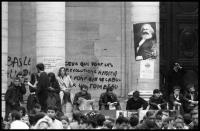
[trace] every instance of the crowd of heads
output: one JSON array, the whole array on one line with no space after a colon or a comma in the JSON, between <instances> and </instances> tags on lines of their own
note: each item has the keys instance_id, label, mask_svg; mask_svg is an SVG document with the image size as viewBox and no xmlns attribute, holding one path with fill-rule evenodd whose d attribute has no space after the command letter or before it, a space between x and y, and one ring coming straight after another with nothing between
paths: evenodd
<instances>
[{"instance_id":1,"label":"crowd of heads","mask_svg":"<svg viewBox=\"0 0 200 131\"><path fill-rule=\"evenodd\" d=\"M198 127L198 106L197 106L189 112L185 113L181 113L180 111L171 110L167 109L149 110L145 110L145 115L141 118L139 109L136 114L132 114L129 116L125 116L121 113L117 118L103 114L100 110L93 110L86 113L79 110L72 110L72 119L67 115L62 113L56 106L48 106L46 112L42 111L40 103L36 103L31 111L32 112L27 112L25 108L21 106L18 110L15 110L9 113L8 120L3 120L2 116L2 127L5 129L16 129L16 124L13 123L17 121L25 123L27 127L21 123L17 123L19 128L27 129L197 129ZM156 99L163 95L159 89L153 90L153 95ZM132 98L137 101L140 97L140 91L136 91L132 93ZM188 84L187 87L188 91L192 94L195 93L194 84ZM175 85L173 89L174 95L180 94L180 86ZM48 73L48 76L52 82L56 81L56 77L54 73ZM14 80L14 85L19 85L20 81L20 76L23 74L19 74ZM84 85L80 87L81 93L87 93L88 87ZM44 71L44 64L39 64L36 66L39 70ZM113 92L113 88L107 88L106 91L108 94ZM32 74L30 80L34 82L36 74ZM61 71L66 68L60 68L58 75L61 76L63 72ZM65 95L69 98L70 96Z\"/></svg>"}]
</instances>

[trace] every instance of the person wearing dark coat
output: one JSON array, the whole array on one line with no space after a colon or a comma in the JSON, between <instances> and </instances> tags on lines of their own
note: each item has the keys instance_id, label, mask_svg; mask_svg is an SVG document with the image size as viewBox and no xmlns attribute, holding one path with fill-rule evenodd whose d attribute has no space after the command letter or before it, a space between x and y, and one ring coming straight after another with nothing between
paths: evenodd
<instances>
[{"instance_id":1,"label":"person wearing dark coat","mask_svg":"<svg viewBox=\"0 0 200 131\"><path fill-rule=\"evenodd\" d=\"M52 72L48 73L48 74L50 85L47 89L48 91L47 106L48 107L52 106L54 107L56 106L59 112L60 110L61 112L61 102L59 94L60 90L60 87L58 82L56 78L54 73Z\"/></svg>"},{"instance_id":2,"label":"person wearing dark coat","mask_svg":"<svg viewBox=\"0 0 200 131\"><path fill-rule=\"evenodd\" d=\"M166 102L160 94L160 91L157 89L156 88L153 92L153 95L150 97L149 102L150 107L149 110L155 110L166 109L167 102L166 104Z\"/></svg>"},{"instance_id":3,"label":"person wearing dark coat","mask_svg":"<svg viewBox=\"0 0 200 131\"><path fill-rule=\"evenodd\" d=\"M167 88L166 93L168 97L172 92L173 94L173 88L175 85L179 85L181 89L182 94L184 91L184 82L183 77L186 72L184 69L178 62L174 61L172 61L170 66L171 66L167 76L167 81L166 79L167 84Z\"/></svg>"},{"instance_id":4,"label":"person wearing dark coat","mask_svg":"<svg viewBox=\"0 0 200 131\"><path fill-rule=\"evenodd\" d=\"M39 101L39 103L41 106L41 110L44 112L46 112L47 108L47 101L46 103L48 95L49 79L47 74L44 70L44 64L42 63L40 63L36 65L37 70L39 74L38 82L37 87L38 85L36 93Z\"/></svg>"},{"instance_id":5,"label":"person wearing dark coat","mask_svg":"<svg viewBox=\"0 0 200 131\"><path fill-rule=\"evenodd\" d=\"M179 110L182 115L184 113L183 108L184 98L182 94L180 92L180 88L181 90L180 86L176 85L173 87L173 93L171 93L169 97L170 109L173 110Z\"/></svg>"},{"instance_id":6,"label":"person wearing dark coat","mask_svg":"<svg viewBox=\"0 0 200 131\"><path fill-rule=\"evenodd\" d=\"M21 86L20 85L20 78L16 77L14 80L14 82L8 89L6 92L5 97L6 107L5 111L6 110L5 120L8 120L8 117L9 113L13 111L14 110L19 110L20 106L21 96L21 89L19 89L23 87Z\"/></svg>"},{"instance_id":7,"label":"person wearing dark coat","mask_svg":"<svg viewBox=\"0 0 200 131\"><path fill-rule=\"evenodd\" d=\"M136 92L133 92L133 97L128 100L126 106L126 110L138 110L138 109L143 107L144 110L147 108L148 104L144 99L140 97L140 95L138 91L134 91Z\"/></svg>"},{"instance_id":8,"label":"person wearing dark coat","mask_svg":"<svg viewBox=\"0 0 200 131\"><path fill-rule=\"evenodd\" d=\"M38 77L36 73L32 73L31 75L30 82L28 82L30 93L27 100L27 110L29 114L32 109L33 111L33 107L34 108L36 103L39 103L39 101L36 95L37 87L38 80L37 82Z\"/></svg>"},{"instance_id":9,"label":"person wearing dark coat","mask_svg":"<svg viewBox=\"0 0 200 131\"><path fill-rule=\"evenodd\" d=\"M27 94L26 93L25 81L22 73L21 71L15 76L18 77L20 79L20 83L19 86L21 87L20 90L20 103L23 104L24 103L23 96L23 95Z\"/></svg>"},{"instance_id":10,"label":"person wearing dark coat","mask_svg":"<svg viewBox=\"0 0 200 131\"><path fill-rule=\"evenodd\" d=\"M80 110L80 106L82 102L81 98L82 100L82 98L86 100L91 100L91 95L88 91L88 86L84 85L80 87L81 91L76 93L74 99L73 103L74 109L75 110ZM92 102L91 104L90 104L92 109L94 109L94 106Z\"/></svg>"},{"instance_id":11,"label":"person wearing dark coat","mask_svg":"<svg viewBox=\"0 0 200 131\"><path fill-rule=\"evenodd\" d=\"M184 101L183 106L185 114L186 113L190 113L197 105L198 107L198 91L195 91L195 89L194 84L188 84L187 87L187 91L184 95Z\"/></svg>"},{"instance_id":12,"label":"person wearing dark coat","mask_svg":"<svg viewBox=\"0 0 200 131\"><path fill-rule=\"evenodd\" d=\"M106 90L106 92L105 92L100 95L99 104L99 110L112 110L110 109L109 108L109 104L113 104L111 103L115 104L112 106L114 106L116 110L120 110L121 108L120 103L118 99L116 94L114 92L113 94L113 89L112 87L108 87Z\"/></svg>"}]
</instances>

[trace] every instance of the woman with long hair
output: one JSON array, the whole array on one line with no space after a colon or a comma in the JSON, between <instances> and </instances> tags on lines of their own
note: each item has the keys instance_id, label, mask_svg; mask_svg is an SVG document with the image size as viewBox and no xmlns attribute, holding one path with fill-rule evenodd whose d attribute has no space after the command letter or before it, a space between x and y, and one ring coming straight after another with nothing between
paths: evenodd
<instances>
[{"instance_id":1,"label":"woman with long hair","mask_svg":"<svg viewBox=\"0 0 200 131\"><path fill-rule=\"evenodd\" d=\"M59 95L60 89L59 83L58 82L56 78L54 73L53 72L49 72L51 73L48 73L49 81L49 86L47 90L48 90L47 105L47 107L52 106L56 106L59 112L60 110L61 112L61 104Z\"/></svg>"},{"instance_id":2,"label":"woman with long hair","mask_svg":"<svg viewBox=\"0 0 200 131\"><path fill-rule=\"evenodd\" d=\"M27 110L29 114L33 109L36 103L39 103L39 101L36 94L37 86L38 80L37 82L38 77L37 73L32 73L30 77L30 81L28 82L30 93L27 100Z\"/></svg>"},{"instance_id":3,"label":"woman with long hair","mask_svg":"<svg viewBox=\"0 0 200 131\"><path fill-rule=\"evenodd\" d=\"M65 68L66 67L61 67L59 70L58 74L58 78L57 78L61 89L60 94L62 108L62 112L65 114L67 113L71 113L73 108L72 107L73 104L72 104L74 97L74 96L71 92L71 90L74 85L72 82L72 80L71 80L69 75L67 75Z\"/></svg>"}]
</instances>

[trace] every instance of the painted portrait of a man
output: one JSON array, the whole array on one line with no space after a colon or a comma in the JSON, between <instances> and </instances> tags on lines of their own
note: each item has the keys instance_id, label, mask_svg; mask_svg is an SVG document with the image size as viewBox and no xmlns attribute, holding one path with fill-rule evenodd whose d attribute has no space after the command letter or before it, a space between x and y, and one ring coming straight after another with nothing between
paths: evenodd
<instances>
[{"instance_id":1,"label":"painted portrait of a man","mask_svg":"<svg viewBox=\"0 0 200 131\"><path fill-rule=\"evenodd\" d=\"M157 54L155 46L156 42L156 29L155 22L150 22L152 23L144 23L134 24L134 39L135 49L135 53L136 61L141 60L152 59L156 59Z\"/></svg>"}]
</instances>

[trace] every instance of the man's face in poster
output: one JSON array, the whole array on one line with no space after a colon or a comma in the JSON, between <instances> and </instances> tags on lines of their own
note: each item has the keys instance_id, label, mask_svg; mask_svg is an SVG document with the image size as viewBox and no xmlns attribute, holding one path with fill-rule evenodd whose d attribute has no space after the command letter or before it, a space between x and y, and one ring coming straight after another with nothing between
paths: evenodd
<instances>
[{"instance_id":1,"label":"man's face in poster","mask_svg":"<svg viewBox=\"0 0 200 131\"><path fill-rule=\"evenodd\" d=\"M151 22L147 23L140 23L134 24L134 36L135 52L136 60L141 60L152 59L156 59L157 55L156 43L156 32L155 34L156 28L156 23L154 22Z\"/></svg>"},{"instance_id":2,"label":"man's face in poster","mask_svg":"<svg viewBox=\"0 0 200 131\"><path fill-rule=\"evenodd\" d=\"M150 24L144 24L141 28L141 35L142 39L146 39L144 40L148 39L151 39L153 36L154 31Z\"/></svg>"}]
</instances>

